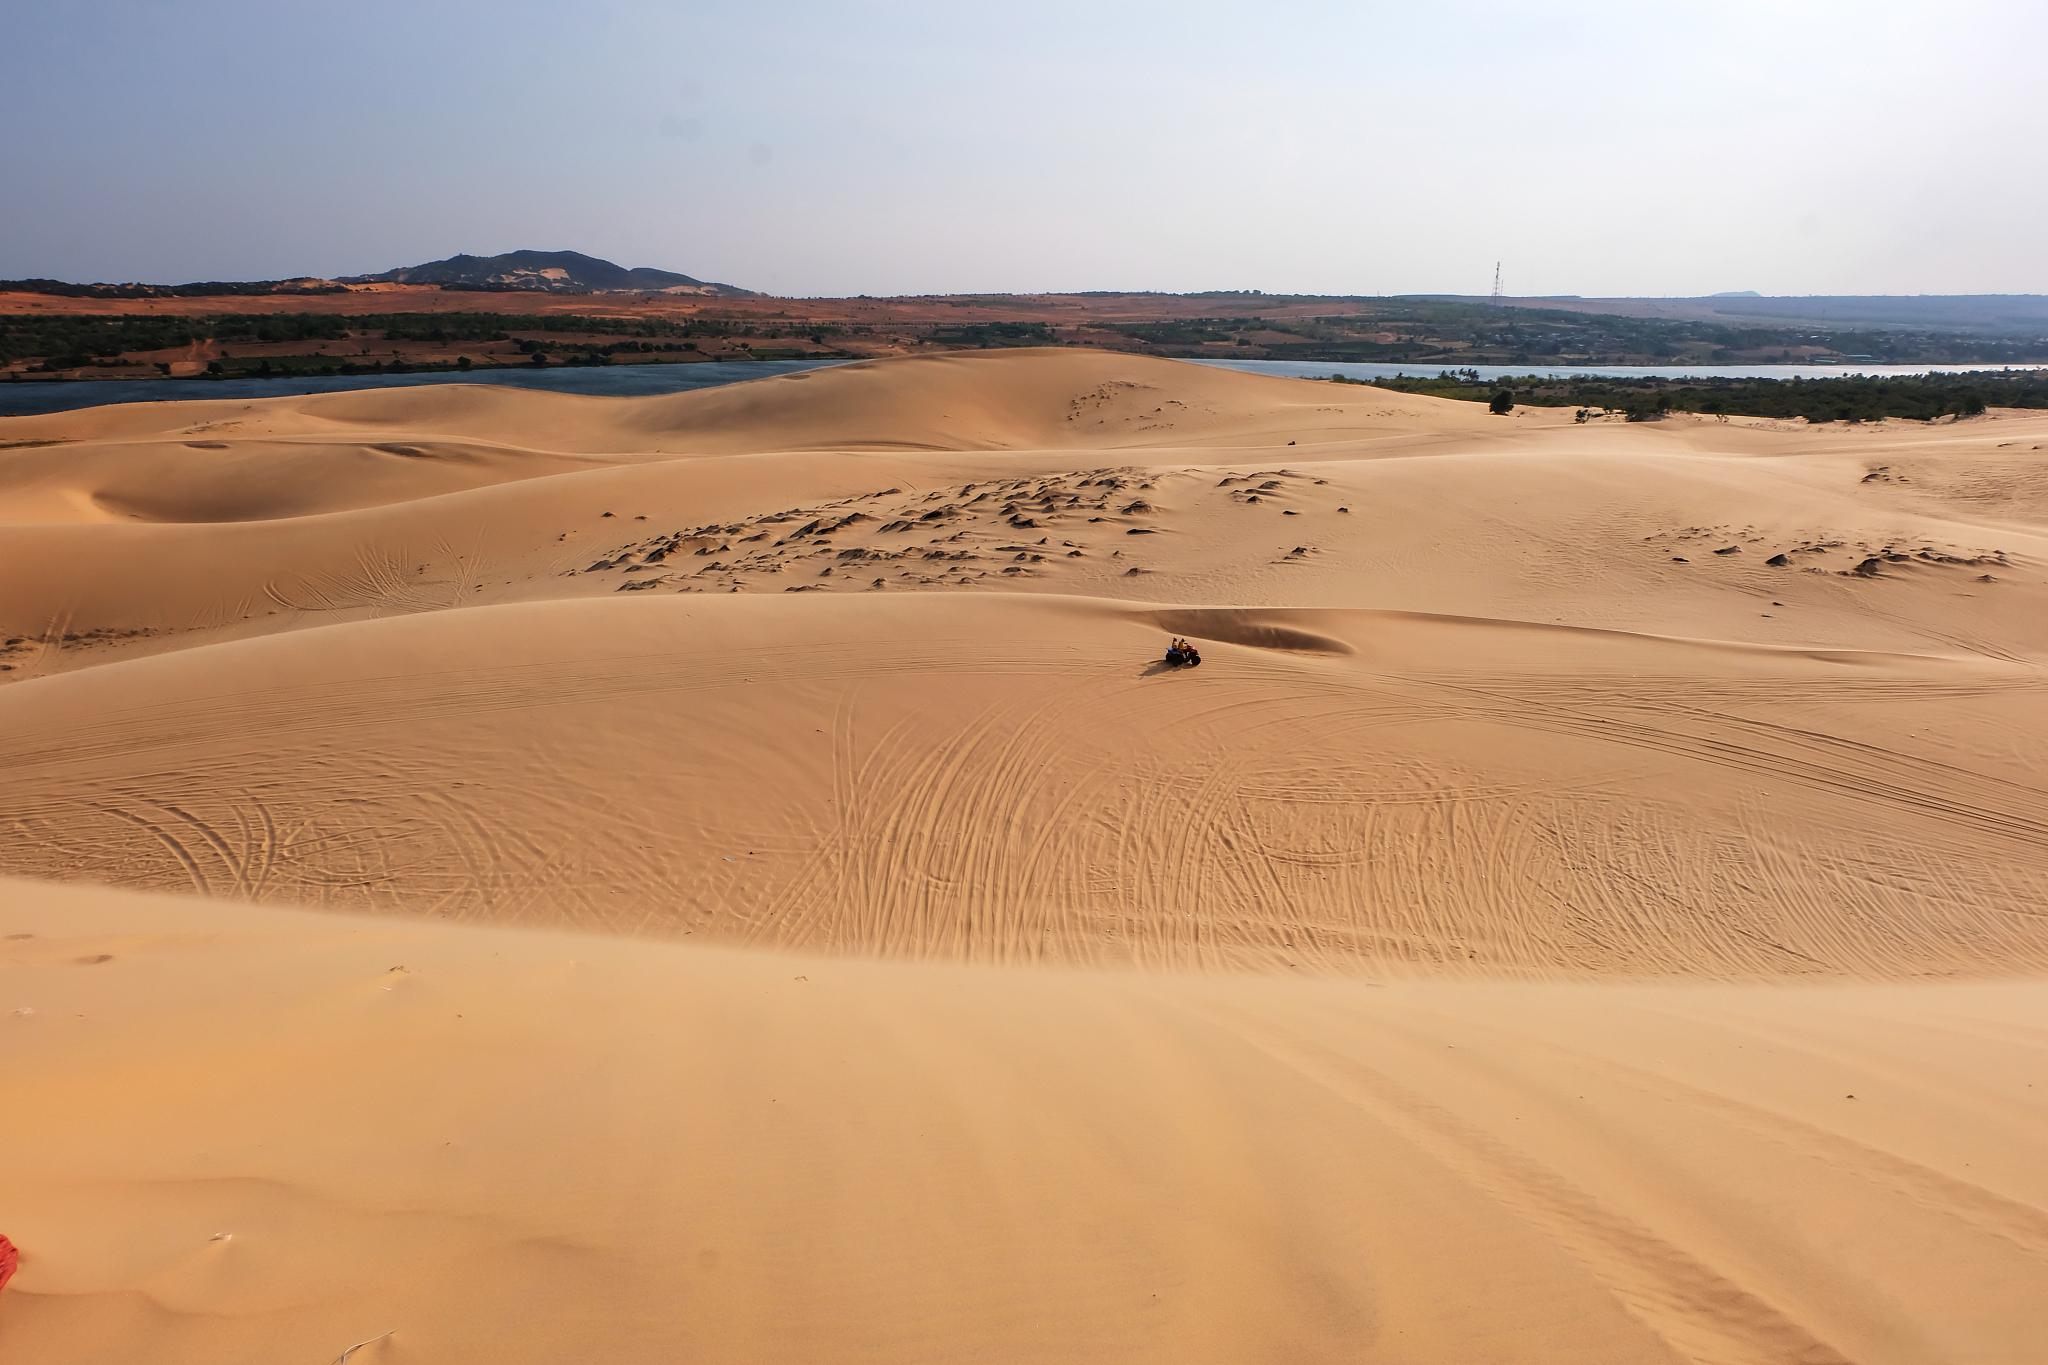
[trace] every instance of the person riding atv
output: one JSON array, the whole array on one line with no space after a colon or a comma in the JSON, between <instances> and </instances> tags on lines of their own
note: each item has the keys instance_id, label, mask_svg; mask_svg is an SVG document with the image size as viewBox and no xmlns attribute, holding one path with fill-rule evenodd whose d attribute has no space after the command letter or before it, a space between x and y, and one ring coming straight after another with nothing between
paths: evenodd
<instances>
[{"instance_id":1,"label":"person riding atv","mask_svg":"<svg viewBox=\"0 0 2048 1365\"><path fill-rule=\"evenodd\" d=\"M1164 661L1169 667L1198 667L1202 660L1200 654L1191 641L1181 637L1174 637L1170 642Z\"/></svg>"}]
</instances>

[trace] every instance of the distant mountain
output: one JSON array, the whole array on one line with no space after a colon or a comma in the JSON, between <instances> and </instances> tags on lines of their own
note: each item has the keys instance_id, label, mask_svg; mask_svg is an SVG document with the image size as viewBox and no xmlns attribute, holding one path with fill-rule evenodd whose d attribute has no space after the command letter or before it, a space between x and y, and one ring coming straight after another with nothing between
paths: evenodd
<instances>
[{"instance_id":1,"label":"distant mountain","mask_svg":"<svg viewBox=\"0 0 2048 1365\"><path fill-rule=\"evenodd\" d=\"M45 279L0 280L0 292L19 292L72 297L137 298L186 296L345 293L350 285L386 283L424 284L459 290L577 293L632 291L728 297L759 297L752 291L653 268L628 268L580 253L522 250L486 257L467 254L385 272L332 279L313 277L258 281L209 281L175 285L82 283Z\"/></svg>"},{"instance_id":2,"label":"distant mountain","mask_svg":"<svg viewBox=\"0 0 2048 1365\"><path fill-rule=\"evenodd\" d=\"M399 283L483 290L527 290L569 293L629 291L665 292L746 297L752 292L651 267L628 268L577 252L521 250L486 257L467 254L370 275L344 277L344 284Z\"/></svg>"}]
</instances>

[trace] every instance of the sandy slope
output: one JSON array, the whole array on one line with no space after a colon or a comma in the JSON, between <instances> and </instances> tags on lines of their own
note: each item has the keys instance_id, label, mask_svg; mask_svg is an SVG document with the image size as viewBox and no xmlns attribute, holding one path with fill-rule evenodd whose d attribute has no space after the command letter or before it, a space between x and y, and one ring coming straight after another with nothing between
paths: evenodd
<instances>
[{"instance_id":1,"label":"sandy slope","mask_svg":"<svg viewBox=\"0 0 2048 1365\"><path fill-rule=\"evenodd\" d=\"M2048 1328L2032 1286L2048 1272L2040 1070L2048 1031L2048 419L1831 430L1761 423L1596 424L1074 351L887 361L656 400L597 400L456 386L261 402L141 405L0 422L0 876L0 973L0 1226L26 1253L0 1304L0 1359L322 1360L391 1327L352 1361L779 1359L2020 1361ZM1169 632L1202 640L1204 667L1172 674L1151 662Z\"/></svg>"},{"instance_id":2,"label":"sandy slope","mask_svg":"<svg viewBox=\"0 0 2048 1365\"><path fill-rule=\"evenodd\" d=\"M2042 986L1558 987L1413 985L899 966L204 906L13 883L0 914L0 1080L11 1103L0 1137L9 1230L31 1254L0 1312L7 1360L330 1361L348 1344L394 1331L354 1360L457 1362L789 1360L2024 1362L2038 1343L2048 1232Z\"/></svg>"},{"instance_id":3,"label":"sandy slope","mask_svg":"<svg viewBox=\"0 0 2048 1365\"><path fill-rule=\"evenodd\" d=\"M5 857L13 871L262 899L913 957L1703 976L1994 972L2048 966L2044 698L2040 672L2006 660L1788 649L1415 614L1135 607L1097 599L976 594L693 596L667 593L426 613L183 651L18 685L0 694L0 819L17 834ZM1207 641L1205 667L1177 675L1146 659L1167 630Z\"/></svg>"}]
</instances>

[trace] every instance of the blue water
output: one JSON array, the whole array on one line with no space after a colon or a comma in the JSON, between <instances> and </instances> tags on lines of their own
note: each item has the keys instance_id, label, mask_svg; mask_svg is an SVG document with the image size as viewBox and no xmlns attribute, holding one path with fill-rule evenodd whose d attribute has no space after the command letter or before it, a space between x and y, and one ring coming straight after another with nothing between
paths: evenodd
<instances>
[{"instance_id":1,"label":"blue water","mask_svg":"<svg viewBox=\"0 0 2048 1365\"><path fill-rule=\"evenodd\" d=\"M39 414L121 402L256 398L449 383L480 383L603 396L640 396L666 394L817 368L843 362L780 360L551 368L484 368L452 372L223 379L37 381L0 383L0 416ZM1474 366L1484 381L1528 375L1685 378L1825 378L1852 374L1899 375L1960 372L1996 368L1982 365L1875 365L1853 366L1771 365L1704 367L1605 367ZM1255 373L1319 379L1338 373L1348 378L1433 377L1445 367L1441 364L1232 360L1196 362ZM2002 368L2044 369L2040 365Z\"/></svg>"},{"instance_id":2,"label":"blue water","mask_svg":"<svg viewBox=\"0 0 2048 1365\"><path fill-rule=\"evenodd\" d=\"M1475 369L1483 382L1529 375L1548 378L1583 376L1617 378L1728 379L1788 379L1839 378L1852 375L1895 376L1983 371L2048 369L2048 365L1940 364L1870 364L1818 365L1770 364L1684 367L1495 365L1453 366L1441 362L1393 364L1382 363L1203 359L1198 363L1262 374L1325 379L1334 374L1361 380L1402 377L1433 378L1445 369Z\"/></svg>"},{"instance_id":3,"label":"blue water","mask_svg":"<svg viewBox=\"0 0 2048 1365\"><path fill-rule=\"evenodd\" d=\"M181 380L164 379L0 382L0 416L46 413L123 402L260 398L448 383L478 383L583 394L614 396L660 395L817 368L839 361L767 360L534 369L529 367L485 368L449 372Z\"/></svg>"}]
</instances>

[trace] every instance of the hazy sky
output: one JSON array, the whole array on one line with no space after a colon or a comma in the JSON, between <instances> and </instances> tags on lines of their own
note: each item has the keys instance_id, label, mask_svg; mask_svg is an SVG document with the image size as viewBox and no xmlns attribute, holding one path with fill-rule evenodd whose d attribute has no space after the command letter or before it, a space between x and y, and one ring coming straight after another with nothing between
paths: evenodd
<instances>
[{"instance_id":1,"label":"hazy sky","mask_svg":"<svg viewBox=\"0 0 2048 1365\"><path fill-rule=\"evenodd\" d=\"M1138 288L1348 292L1486 292L1498 258L1510 293L2048 292L2048 3L2001 3L1402 3L673 3L16 3L0 22L0 276L159 281L368 272L460 252L559 247L787 294Z\"/></svg>"}]
</instances>

